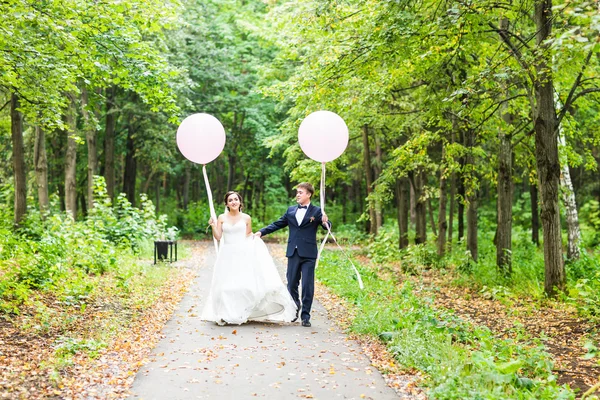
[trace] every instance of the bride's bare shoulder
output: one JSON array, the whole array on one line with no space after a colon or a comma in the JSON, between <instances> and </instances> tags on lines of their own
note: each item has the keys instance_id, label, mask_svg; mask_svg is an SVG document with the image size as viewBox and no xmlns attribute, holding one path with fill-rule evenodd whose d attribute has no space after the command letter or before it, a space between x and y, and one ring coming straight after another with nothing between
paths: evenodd
<instances>
[{"instance_id":1,"label":"bride's bare shoulder","mask_svg":"<svg viewBox=\"0 0 600 400\"><path fill-rule=\"evenodd\" d=\"M242 218L243 216L244 220L248 222L249 221L251 221L251 218L249 214L243 213L242 214Z\"/></svg>"}]
</instances>

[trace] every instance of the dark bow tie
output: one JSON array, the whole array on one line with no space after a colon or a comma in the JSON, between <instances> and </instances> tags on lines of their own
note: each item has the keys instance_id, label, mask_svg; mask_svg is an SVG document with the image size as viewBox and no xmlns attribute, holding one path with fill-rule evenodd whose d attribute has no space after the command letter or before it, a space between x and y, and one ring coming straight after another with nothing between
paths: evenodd
<instances>
[{"instance_id":1,"label":"dark bow tie","mask_svg":"<svg viewBox=\"0 0 600 400\"><path fill-rule=\"evenodd\" d=\"M299 205L298 208L299 209L307 209L308 206L303 206Z\"/></svg>"}]
</instances>

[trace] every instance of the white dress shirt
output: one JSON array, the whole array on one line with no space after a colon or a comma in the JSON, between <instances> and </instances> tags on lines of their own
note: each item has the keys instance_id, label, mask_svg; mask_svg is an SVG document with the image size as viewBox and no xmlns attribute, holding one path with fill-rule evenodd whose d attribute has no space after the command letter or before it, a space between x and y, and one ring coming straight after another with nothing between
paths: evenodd
<instances>
[{"instance_id":1,"label":"white dress shirt","mask_svg":"<svg viewBox=\"0 0 600 400\"><path fill-rule=\"evenodd\" d=\"M298 208L296 213L295 215L298 225L300 225L306 214L308 206L311 204L309 202L307 205L307 208Z\"/></svg>"}]
</instances>

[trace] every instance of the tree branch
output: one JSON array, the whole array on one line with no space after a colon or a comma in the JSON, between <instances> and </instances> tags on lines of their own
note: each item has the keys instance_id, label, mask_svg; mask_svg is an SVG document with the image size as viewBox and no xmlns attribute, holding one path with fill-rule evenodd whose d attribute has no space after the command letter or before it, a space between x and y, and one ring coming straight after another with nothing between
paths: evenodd
<instances>
[{"instance_id":1,"label":"tree branch","mask_svg":"<svg viewBox=\"0 0 600 400\"><path fill-rule=\"evenodd\" d=\"M522 68L527 74L531 80L531 82L535 82L535 78L530 71L529 66L525 61L519 49L512 42L510 38L507 30L501 29L493 24L491 21L487 24L498 33L502 40L509 49L511 53L515 58Z\"/></svg>"},{"instance_id":2,"label":"tree branch","mask_svg":"<svg viewBox=\"0 0 600 400\"><path fill-rule=\"evenodd\" d=\"M566 112L572 105L577 98L580 97L585 90L581 92L576 95L575 92L578 86L580 85L582 77L588 65L590 60L593 53L593 46L588 53L579 73L571 88L569 93L557 118L559 126ZM590 88L586 90L591 90Z\"/></svg>"},{"instance_id":3,"label":"tree branch","mask_svg":"<svg viewBox=\"0 0 600 400\"><path fill-rule=\"evenodd\" d=\"M7 101L0 109L0 113L9 103L10 105L11 100Z\"/></svg>"},{"instance_id":4,"label":"tree branch","mask_svg":"<svg viewBox=\"0 0 600 400\"><path fill-rule=\"evenodd\" d=\"M590 93L599 92L600 92L600 88L588 88L590 89L585 89L573 96L573 98L571 102L571 105L574 104L574 103L578 98ZM564 109L567 109L567 107L564 107Z\"/></svg>"},{"instance_id":5,"label":"tree branch","mask_svg":"<svg viewBox=\"0 0 600 400\"><path fill-rule=\"evenodd\" d=\"M520 95L511 96L491 105L484 110L483 113L484 114L494 106L494 110L479 123L474 129L478 129L479 128L489 119L495 114L498 109L502 104L514 99L521 97L527 97L523 94L518 94Z\"/></svg>"}]
</instances>

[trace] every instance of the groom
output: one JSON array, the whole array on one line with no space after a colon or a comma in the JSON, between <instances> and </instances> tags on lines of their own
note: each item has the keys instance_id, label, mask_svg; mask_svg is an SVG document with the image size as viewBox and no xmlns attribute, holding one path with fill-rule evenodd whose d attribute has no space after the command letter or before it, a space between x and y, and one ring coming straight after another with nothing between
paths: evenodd
<instances>
[{"instance_id":1,"label":"groom","mask_svg":"<svg viewBox=\"0 0 600 400\"><path fill-rule=\"evenodd\" d=\"M296 322L300 310L299 289L300 280L302 282L302 309L301 314L302 326L311 327L310 314L314 293L314 277L315 265L318 252L316 234L319 224L326 229L327 225L331 226L326 214L318 207L310 204L311 197L314 193L314 187L309 183L301 183L297 185L296 200L299 205L289 207L286 213L281 218L255 233L256 237L261 237L280 229L289 226L289 236L286 254L288 261L287 273L288 289L297 306L296 317L292 322Z\"/></svg>"}]
</instances>

